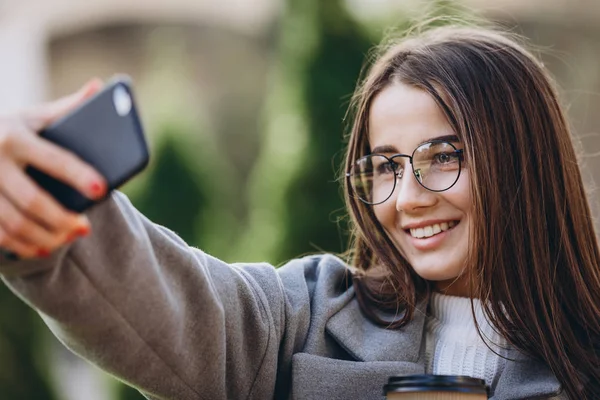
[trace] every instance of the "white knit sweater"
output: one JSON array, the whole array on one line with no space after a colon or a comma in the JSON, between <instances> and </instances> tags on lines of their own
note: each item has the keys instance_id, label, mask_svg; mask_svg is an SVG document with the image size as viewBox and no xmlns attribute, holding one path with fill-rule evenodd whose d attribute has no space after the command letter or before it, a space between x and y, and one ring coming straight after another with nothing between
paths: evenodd
<instances>
[{"instance_id":1,"label":"white knit sweater","mask_svg":"<svg viewBox=\"0 0 600 400\"><path fill-rule=\"evenodd\" d=\"M471 300L467 298L443 295L438 293L433 293L430 304L430 308L426 321L424 354L427 373L442 375L464 375L485 380L487 385L494 386L506 363L506 359L500 357L488 348L477 332L471 309ZM507 341L495 331L485 317L479 300L474 299L475 315L487 344L499 354L506 355Z\"/></svg>"}]
</instances>

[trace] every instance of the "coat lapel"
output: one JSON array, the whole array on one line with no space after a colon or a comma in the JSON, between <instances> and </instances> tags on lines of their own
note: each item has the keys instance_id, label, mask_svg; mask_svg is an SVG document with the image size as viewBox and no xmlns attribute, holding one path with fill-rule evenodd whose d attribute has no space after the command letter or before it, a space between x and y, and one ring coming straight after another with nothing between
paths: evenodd
<instances>
[{"instance_id":1,"label":"coat lapel","mask_svg":"<svg viewBox=\"0 0 600 400\"><path fill-rule=\"evenodd\" d=\"M508 358L516 361L507 361L506 365L498 380L497 384L493 391L493 395L490 399L497 400L543 398L547 398L557 396L561 390L560 384L550 369L544 364L533 359L514 349L510 349Z\"/></svg>"},{"instance_id":2,"label":"coat lapel","mask_svg":"<svg viewBox=\"0 0 600 400\"><path fill-rule=\"evenodd\" d=\"M326 332L354 358L361 361L400 361L417 362L419 357L425 318L426 303L422 302L416 306L414 319L406 326L400 330L392 330L374 324L363 315L355 297L343 308L329 319L326 325ZM394 316L385 315L386 320L392 320Z\"/></svg>"}]
</instances>

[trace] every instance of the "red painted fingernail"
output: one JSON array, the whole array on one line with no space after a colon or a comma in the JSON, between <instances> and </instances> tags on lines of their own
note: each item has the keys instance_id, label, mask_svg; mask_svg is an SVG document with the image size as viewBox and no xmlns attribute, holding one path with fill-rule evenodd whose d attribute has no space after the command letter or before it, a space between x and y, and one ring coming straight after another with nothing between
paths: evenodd
<instances>
[{"instance_id":1,"label":"red painted fingernail","mask_svg":"<svg viewBox=\"0 0 600 400\"><path fill-rule=\"evenodd\" d=\"M47 258L49 257L51 253L48 250L44 249L39 249L37 253L37 256L41 258Z\"/></svg>"},{"instance_id":2,"label":"red painted fingernail","mask_svg":"<svg viewBox=\"0 0 600 400\"><path fill-rule=\"evenodd\" d=\"M90 231L91 230L87 227L81 227L77 229L76 232L75 232L77 236L81 236L84 237L89 235Z\"/></svg>"},{"instance_id":3,"label":"red painted fingernail","mask_svg":"<svg viewBox=\"0 0 600 400\"><path fill-rule=\"evenodd\" d=\"M94 196L100 196L104 195L105 190L104 185L98 182L93 182L90 187L91 190Z\"/></svg>"}]
</instances>

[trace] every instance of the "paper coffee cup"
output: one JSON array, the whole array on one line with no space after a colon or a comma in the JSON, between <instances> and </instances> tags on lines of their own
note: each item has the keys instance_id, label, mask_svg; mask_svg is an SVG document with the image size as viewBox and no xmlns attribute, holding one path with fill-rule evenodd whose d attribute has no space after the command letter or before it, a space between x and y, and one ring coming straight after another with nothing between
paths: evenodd
<instances>
[{"instance_id":1,"label":"paper coffee cup","mask_svg":"<svg viewBox=\"0 0 600 400\"><path fill-rule=\"evenodd\" d=\"M463 376L431 375L411 375L409 376L396 376L388 378L388 382L384 387L384 394L387 400L484 400L488 399L488 390L484 380Z\"/></svg>"}]
</instances>

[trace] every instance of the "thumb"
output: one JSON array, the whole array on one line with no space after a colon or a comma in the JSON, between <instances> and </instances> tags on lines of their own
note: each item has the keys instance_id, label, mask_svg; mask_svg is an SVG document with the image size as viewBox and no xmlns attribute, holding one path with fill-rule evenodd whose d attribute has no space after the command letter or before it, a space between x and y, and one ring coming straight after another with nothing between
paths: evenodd
<instances>
[{"instance_id":1,"label":"thumb","mask_svg":"<svg viewBox=\"0 0 600 400\"><path fill-rule=\"evenodd\" d=\"M89 98L98 92L102 88L103 84L102 80L98 78L94 78L85 84L81 89L74 93L53 101L35 107L26 113L25 119L28 127L36 132L41 130L56 120L67 114L76 108Z\"/></svg>"}]
</instances>

